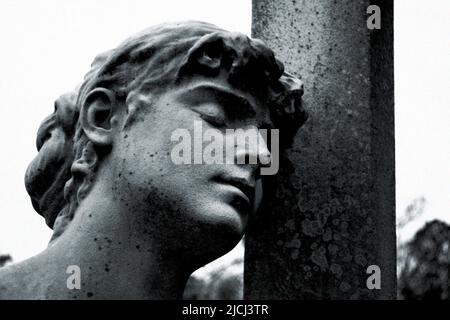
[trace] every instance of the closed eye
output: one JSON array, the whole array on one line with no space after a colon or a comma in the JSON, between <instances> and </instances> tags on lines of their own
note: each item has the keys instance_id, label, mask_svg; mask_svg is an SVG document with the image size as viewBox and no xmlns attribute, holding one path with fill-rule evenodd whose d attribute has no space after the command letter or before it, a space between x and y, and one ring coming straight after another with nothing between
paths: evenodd
<instances>
[{"instance_id":1,"label":"closed eye","mask_svg":"<svg viewBox=\"0 0 450 320\"><path fill-rule=\"evenodd\" d=\"M225 127L226 125L226 117L223 111L222 107L218 106L217 104L209 103L204 103L194 107L193 110L200 115L201 118L210 124L216 127Z\"/></svg>"},{"instance_id":2,"label":"closed eye","mask_svg":"<svg viewBox=\"0 0 450 320\"><path fill-rule=\"evenodd\" d=\"M225 121L222 118L205 114L200 114L200 117L207 122L212 125L219 128L225 127L226 125Z\"/></svg>"}]
</instances>

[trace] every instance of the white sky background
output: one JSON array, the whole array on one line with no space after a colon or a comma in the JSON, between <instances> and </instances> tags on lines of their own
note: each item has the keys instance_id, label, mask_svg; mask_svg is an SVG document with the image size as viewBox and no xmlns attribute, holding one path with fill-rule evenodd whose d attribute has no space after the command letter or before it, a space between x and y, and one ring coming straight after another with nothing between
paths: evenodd
<instances>
[{"instance_id":1,"label":"white sky background","mask_svg":"<svg viewBox=\"0 0 450 320\"><path fill-rule=\"evenodd\" d=\"M395 77L396 173L397 216L401 216L410 202L423 195L427 201L423 214L397 234L403 240L408 239L427 221L437 218L450 223L450 0L421 1L417 0L395 0L394 27Z\"/></svg>"},{"instance_id":2,"label":"white sky background","mask_svg":"<svg viewBox=\"0 0 450 320\"><path fill-rule=\"evenodd\" d=\"M0 254L9 252L17 262L38 253L45 248L51 234L43 219L33 210L23 182L26 168L36 154L35 139L40 121L53 111L54 100L61 94L75 87L82 79L96 54L114 47L128 36L151 25L166 21L194 19L211 22L227 29L250 34L251 14L251 0L162 1L136 0L119 1L55 0L26 1L22 0L2 0L0 7L0 143L2 156L0 162ZM450 0L435 0L427 2L415 0L395 0L395 47L397 214L401 216L409 202L423 195L427 200L424 215L399 234L403 238L408 238L427 220L437 218L450 222Z\"/></svg>"}]
</instances>

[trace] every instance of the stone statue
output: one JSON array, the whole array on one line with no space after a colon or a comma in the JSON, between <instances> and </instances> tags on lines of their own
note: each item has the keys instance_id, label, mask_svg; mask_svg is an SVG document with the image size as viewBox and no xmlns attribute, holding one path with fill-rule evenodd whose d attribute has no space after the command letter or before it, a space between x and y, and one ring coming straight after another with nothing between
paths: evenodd
<instances>
[{"instance_id":1,"label":"stone statue","mask_svg":"<svg viewBox=\"0 0 450 320\"><path fill-rule=\"evenodd\" d=\"M170 157L174 144L169 137L178 128L193 130L194 123L200 121L204 128L213 128L217 134L225 134L227 129L250 128L280 128L280 144L282 149L288 147L297 130L307 118L301 104L302 82L285 72L283 66L262 41L226 31L207 23L189 21L155 26L127 39L116 48L97 57L80 87L56 100L54 113L41 124L37 139L38 154L26 172L26 185L36 211L42 215L54 233L49 245L43 252L25 261L0 268L0 299L180 299L186 282L193 271L231 250L243 236L249 216L258 214L258 210L269 196L265 189L271 178L259 175L262 164L175 164ZM244 149L248 158L251 152L270 154L268 148Z\"/></svg>"}]
</instances>

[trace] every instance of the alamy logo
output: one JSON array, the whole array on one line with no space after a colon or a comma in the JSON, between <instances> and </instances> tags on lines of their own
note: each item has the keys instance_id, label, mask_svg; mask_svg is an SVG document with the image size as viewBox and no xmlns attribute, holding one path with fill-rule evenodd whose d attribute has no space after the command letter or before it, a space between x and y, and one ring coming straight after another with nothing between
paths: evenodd
<instances>
[{"instance_id":1,"label":"alamy logo","mask_svg":"<svg viewBox=\"0 0 450 320\"><path fill-rule=\"evenodd\" d=\"M213 128L209 128L204 131L203 130L201 121L194 121L193 137L188 129L177 129L173 131L170 138L172 142L177 142L171 152L171 159L176 165L187 164L261 164L261 175L273 175L277 173L279 168L279 129L270 129L270 152L268 146L268 130L254 127L246 129L226 129L225 134L220 130Z\"/></svg>"},{"instance_id":2,"label":"alamy logo","mask_svg":"<svg viewBox=\"0 0 450 320\"><path fill-rule=\"evenodd\" d=\"M380 290L381 288L381 270L379 266L377 265L371 265L367 268L366 273L371 275L367 278L366 285L369 290L373 290L375 289Z\"/></svg>"},{"instance_id":3,"label":"alamy logo","mask_svg":"<svg viewBox=\"0 0 450 320\"><path fill-rule=\"evenodd\" d=\"M66 270L66 273L71 275L67 278L66 283L66 285L69 290L72 290L77 289L77 290L81 289L81 270L79 266L77 265L69 265Z\"/></svg>"},{"instance_id":4,"label":"alamy logo","mask_svg":"<svg viewBox=\"0 0 450 320\"><path fill-rule=\"evenodd\" d=\"M370 15L367 20L367 28L370 30L377 29L381 29L381 11L379 6L375 5L369 5L367 9L367 14L371 14Z\"/></svg>"}]
</instances>

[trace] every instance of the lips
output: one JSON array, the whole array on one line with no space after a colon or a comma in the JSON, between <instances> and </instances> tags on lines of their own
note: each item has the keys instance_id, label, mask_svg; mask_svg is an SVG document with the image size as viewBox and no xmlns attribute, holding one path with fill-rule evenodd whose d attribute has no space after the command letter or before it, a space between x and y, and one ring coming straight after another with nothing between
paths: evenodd
<instances>
[{"instance_id":1,"label":"lips","mask_svg":"<svg viewBox=\"0 0 450 320\"><path fill-rule=\"evenodd\" d=\"M214 180L220 183L227 184L235 187L239 189L248 199L250 205L253 205L255 194L255 184L250 181L252 180L242 177L234 176L226 174L217 177L212 180Z\"/></svg>"}]
</instances>

